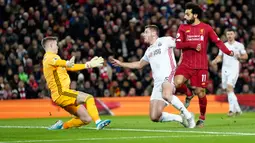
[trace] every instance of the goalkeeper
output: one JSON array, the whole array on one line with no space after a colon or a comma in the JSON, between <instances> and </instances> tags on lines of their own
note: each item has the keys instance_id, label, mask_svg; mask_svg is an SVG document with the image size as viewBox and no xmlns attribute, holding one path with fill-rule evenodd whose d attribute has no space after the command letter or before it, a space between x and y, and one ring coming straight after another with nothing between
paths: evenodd
<instances>
[{"instance_id":1,"label":"goalkeeper","mask_svg":"<svg viewBox=\"0 0 255 143\"><path fill-rule=\"evenodd\" d=\"M46 52L44 56L43 63L43 70L44 76L47 82L47 84L51 92L51 96L54 103L61 107L71 114L75 116L75 117L68 121L63 123L61 120L57 121L55 124L48 128L49 130L62 129L67 129L73 127L78 127L89 124L93 120L96 124L96 129L102 129L106 126L110 124L111 120L101 120L94 100L93 96L89 94L69 89L70 83L70 78L67 71L75 71L82 70L86 68L102 67L104 60L102 57L95 57L91 59L92 60L83 64L74 64L75 60L75 57L72 57L69 61L63 60L56 54L58 53L57 38L55 37L47 37L42 39L41 43ZM86 109L84 104L86 103Z\"/></svg>"}]
</instances>

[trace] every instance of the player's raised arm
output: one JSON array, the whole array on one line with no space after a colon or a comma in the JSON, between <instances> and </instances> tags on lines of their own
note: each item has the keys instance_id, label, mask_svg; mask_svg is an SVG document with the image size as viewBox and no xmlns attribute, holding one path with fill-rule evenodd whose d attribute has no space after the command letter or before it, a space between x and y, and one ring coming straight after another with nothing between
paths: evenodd
<instances>
[{"instance_id":1,"label":"player's raised arm","mask_svg":"<svg viewBox=\"0 0 255 143\"><path fill-rule=\"evenodd\" d=\"M183 57L183 52L181 50L181 54L179 60L177 64L179 66L181 64Z\"/></svg>"},{"instance_id":2,"label":"player's raised arm","mask_svg":"<svg viewBox=\"0 0 255 143\"><path fill-rule=\"evenodd\" d=\"M187 41L185 40L184 31L182 28L183 26L181 25L178 29L178 30L176 38L176 48L179 49L197 49L197 45L198 46L196 42Z\"/></svg>"},{"instance_id":3,"label":"player's raised arm","mask_svg":"<svg viewBox=\"0 0 255 143\"><path fill-rule=\"evenodd\" d=\"M122 62L116 59L113 59L112 57L111 62L114 66L118 66L127 68L136 69L142 69L145 65L149 64L148 62L142 59L140 61L132 62Z\"/></svg>"},{"instance_id":4,"label":"player's raised arm","mask_svg":"<svg viewBox=\"0 0 255 143\"><path fill-rule=\"evenodd\" d=\"M88 68L102 67L104 62L104 59L101 57L97 57L97 56L93 58L89 61L84 64L74 64L72 67L66 68L68 71L77 71L82 70Z\"/></svg>"},{"instance_id":5,"label":"player's raised arm","mask_svg":"<svg viewBox=\"0 0 255 143\"><path fill-rule=\"evenodd\" d=\"M54 66L58 67L56 66L63 67L73 67L74 65L75 57L72 57L70 60L66 61L67 60L62 60L57 54L54 58L53 56L53 59L49 61L49 64L53 66Z\"/></svg>"},{"instance_id":6,"label":"player's raised arm","mask_svg":"<svg viewBox=\"0 0 255 143\"><path fill-rule=\"evenodd\" d=\"M212 61L212 64L215 65L220 62L222 62L222 60L223 56L219 54L218 54L216 58Z\"/></svg>"},{"instance_id":7,"label":"player's raised arm","mask_svg":"<svg viewBox=\"0 0 255 143\"><path fill-rule=\"evenodd\" d=\"M237 59L240 60L247 60L248 59L248 55L246 51L245 50L243 43L240 49L240 55L237 55Z\"/></svg>"},{"instance_id":8,"label":"player's raised arm","mask_svg":"<svg viewBox=\"0 0 255 143\"><path fill-rule=\"evenodd\" d=\"M241 52L240 56L237 57L239 61L240 60L247 60L248 58L248 54L247 53L243 54Z\"/></svg>"},{"instance_id":9,"label":"player's raised arm","mask_svg":"<svg viewBox=\"0 0 255 143\"><path fill-rule=\"evenodd\" d=\"M216 44L219 49L224 53L228 55L232 56L234 55L233 51L228 50L228 49L220 39L214 31L211 26L208 26L208 34L211 41Z\"/></svg>"}]
</instances>

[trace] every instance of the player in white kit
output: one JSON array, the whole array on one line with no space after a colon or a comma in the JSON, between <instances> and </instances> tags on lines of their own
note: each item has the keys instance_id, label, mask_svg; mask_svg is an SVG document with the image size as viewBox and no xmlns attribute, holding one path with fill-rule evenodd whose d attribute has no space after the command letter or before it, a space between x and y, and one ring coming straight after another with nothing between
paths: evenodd
<instances>
[{"instance_id":1,"label":"player in white kit","mask_svg":"<svg viewBox=\"0 0 255 143\"><path fill-rule=\"evenodd\" d=\"M228 116L240 115L242 112L239 105L237 98L234 92L234 88L237 81L239 75L240 65L240 60L244 60L248 59L248 56L246 52L243 44L237 41L235 41L235 37L236 35L234 30L232 29L227 29L226 31L226 35L228 40L225 44L228 49L233 51L235 56L232 57L222 53L222 51L219 51L219 53L217 57L212 61L212 64L216 64L222 61L223 62L222 67L222 88L227 90L228 99L229 105L229 111Z\"/></svg>"},{"instance_id":2,"label":"player in white kit","mask_svg":"<svg viewBox=\"0 0 255 143\"><path fill-rule=\"evenodd\" d=\"M193 128L195 127L194 116L185 108L183 104L179 99L179 98L172 94L174 89L173 81L176 65L175 57L174 56L173 49L175 46L175 40L171 37L164 37L158 38L158 27L155 25L149 25L145 27L145 31L142 35L144 38L144 42L150 44L141 60L136 62L122 62L112 58L112 62L115 66L119 66L127 68L137 69L141 69L146 65L150 64L152 71L154 81L154 85L152 93L150 100L150 119L154 122L159 122L176 121L182 123L187 122L186 127ZM171 104L183 114L184 118L180 115L163 112L163 109L169 104Z\"/></svg>"}]
</instances>

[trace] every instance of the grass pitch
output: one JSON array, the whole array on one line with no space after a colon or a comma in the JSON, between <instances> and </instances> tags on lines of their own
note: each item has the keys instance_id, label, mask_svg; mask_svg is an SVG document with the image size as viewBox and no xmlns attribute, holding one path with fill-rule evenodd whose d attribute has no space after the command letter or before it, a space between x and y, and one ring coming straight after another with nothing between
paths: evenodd
<instances>
[{"instance_id":1,"label":"grass pitch","mask_svg":"<svg viewBox=\"0 0 255 143\"><path fill-rule=\"evenodd\" d=\"M46 128L59 119L53 118L27 119L10 119L0 120L0 143L66 143L82 143L86 142L101 143L123 143L128 142L139 143L143 142L150 143L188 143L198 142L215 143L224 143L229 142L233 143L248 142L254 142L255 138L255 113L244 113L243 115L236 117L229 118L224 114L209 114L205 123L205 127L201 129L201 128L190 129L184 128L179 124L175 122L155 123L151 122L147 116L125 116L121 117L107 116L102 116L103 120L107 118L112 120L111 125L103 130L95 130L95 124L93 123L87 126L65 130L60 130L50 131ZM63 121L66 121L70 118L62 118Z\"/></svg>"}]
</instances>

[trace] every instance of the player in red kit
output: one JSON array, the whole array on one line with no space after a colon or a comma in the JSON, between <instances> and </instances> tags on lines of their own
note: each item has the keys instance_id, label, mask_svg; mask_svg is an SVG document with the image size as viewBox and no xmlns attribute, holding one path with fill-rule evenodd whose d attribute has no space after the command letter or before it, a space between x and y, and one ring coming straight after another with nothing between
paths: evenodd
<instances>
[{"instance_id":1,"label":"player in red kit","mask_svg":"<svg viewBox=\"0 0 255 143\"><path fill-rule=\"evenodd\" d=\"M233 56L233 52L227 49L227 48L224 44L218 37L210 25L204 23L200 21L201 16L202 12L201 8L196 4L192 3L187 3L185 7L185 17L187 24L183 24L179 27L176 39L176 48L182 50L182 61L177 69L175 74L174 83L177 89L184 85L187 80L190 80L190 84L194 95L198 95L199 100L200 114L199 119L196 124L197 127L203 127L204 125L205 115L206 111L207 101L205 90L207 85L208 71L208 66L207 47L209 39L219 47L224 53L228 55ZM191 95L186 98L186 103L189 103L192 97L193 97L191 93L186 95ZM188 91L187 86L185 91L189 92Z\"/></svg>"}]
</instances>

